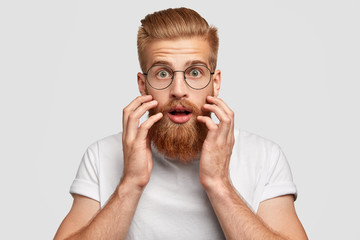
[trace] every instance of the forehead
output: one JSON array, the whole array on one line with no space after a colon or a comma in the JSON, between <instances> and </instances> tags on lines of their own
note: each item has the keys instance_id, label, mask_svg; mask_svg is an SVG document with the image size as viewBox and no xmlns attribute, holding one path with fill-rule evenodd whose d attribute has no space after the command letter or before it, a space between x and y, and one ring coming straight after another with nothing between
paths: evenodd
<instances>
[{"instance_id":1,"label":"forehead","mask_svg":"<svg viewBox=\"0 0 360 240\"><path fill-rule=\"evenodd\" d=\"M194 63L202 63L209 67L209 63L210 49L209 45L207 41L201 38L185 38L187 39L165 40L157 40L150 43L145 50L146 64L148 68L157 63L166 63L171 67L178 69L181 69L190 65Z\"/></svg>"}]
</instances>

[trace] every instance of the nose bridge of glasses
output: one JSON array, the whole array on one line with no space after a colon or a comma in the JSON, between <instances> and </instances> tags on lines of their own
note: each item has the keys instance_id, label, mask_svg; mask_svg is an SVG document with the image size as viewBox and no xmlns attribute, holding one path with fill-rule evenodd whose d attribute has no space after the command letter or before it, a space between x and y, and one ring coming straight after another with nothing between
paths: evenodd
<instances>
[{"instance_id":1,"label":"nose bridge of glasses","mask_svg":"<svg viewBox=\"0 0 360 240\"><path fill-rule=\"evenodd\" d=\"M183 76L184 81L186 78L185 71L184 71L176 70L178 71L173 71L173 74L172 78L174 79L176 77L176 73L179 72L179 73L183 73L182 78Z\"/></svg>"},{"instance_id":2,"label":"nose bridge of glasses","mask_svg":"<svg viewBox=\"0 0 360 240\"><path fill-rule=\"evenodd\" d=\"M185 71L173 71L172 82L171 86L172 85L175 88L179 88L179 86L182 90L183 88L184 83L186 86L187 84L185 83L186 81Z\"/></svg>"}]
</instances>

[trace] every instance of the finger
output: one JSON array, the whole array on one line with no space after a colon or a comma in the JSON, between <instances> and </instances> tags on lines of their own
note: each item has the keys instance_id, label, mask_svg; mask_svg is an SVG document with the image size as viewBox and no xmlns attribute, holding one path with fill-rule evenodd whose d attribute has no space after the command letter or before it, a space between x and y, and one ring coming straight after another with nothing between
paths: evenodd
<instances>
[{"instance_id":1,"label":"finger","mask_svg":"<svg viewBox=\"0 0 360 240\"><path fill-rule=\"evenodd\" d=\"M225 102L221 99L216 97L210 96L208 96L207 99L208 102L211 103L212 103L220 107L226 114L229 119L230 117L231 122L229 130L233 132L234 126L234 117L235 117L234 113Z\"/></svg>"},{"instance_id":2,"label":"finger","mask_svg":"<svg viewBox=\"0 0 360 240\"><path fill-rule=\"evenodd\" d=\"M207 100L208 102L216 105L222 108L227 114L231 115L233 112L229 107L222 99L215 97L211 96L207 96Z\"/></svg>"},{"instance_id":3,"label":"finger","mask_svg":"<svg viewBox=\"0 0 360 240\"><path fill-rule=\"evenodd\" d=\"M214 112L220 121L217 133L216 132L216 137L219 139L223 139L223 141L228 141L229 139L229 135L231 135L232 131L231 129L233 125L232 120L221 108L215 105L205 104L202 108L208 111Z\"/></svg>"},{"instance_id":4,"label":"finger","mask_svg":"<svg viewBox=\"0 0 360 240\"><path fill-rule=\"evenodd\" d=\"M208 135L210 138L215 137L218 129L218 125L215 123L213 121L210 117L206 116L197 116L197 120L200 122L205 124L209 131L208 130Z\"/></svg>"},{"instance_id":5,"label":"finger","mask_svg":"<svg viewBox=\"0 0 360 240\"><path fill-rule=\"evenodd\" d=\"M158 103L156 100L151 101L146 103L144 103L140 106L134 111L130 114L128 118L127 129L126 129L128 137L131 139L134 137L136 137L140 120L140 119L146 112L152 108L156 107Z\"/></svg>"},{"instance_id":6,"label":"finger","mask_svg":"<svg viewBox=\"0 0 360 240\"><path fill-rule=\"evenodd\" d=\"M128 105L123 109L123 133L126 134L126 130L127 126L128 118L132 111L133 113L134 109L138 108L143 102L147 102L152 100L152 96L150 95L146 95L144 96L140 96L136 98Z\"/></svg>"},{"instance_id":7,"label":"finger","mask_svg":"<svg viewBox=\"0 0 360 240\"><path fill-rule=\"evenodd\" d=\"M158 121L163 117L163 115L160 111L159 113L155 114L150 117L140 125L139 130L137 134L137 137L140 139L147 139L147 135L150 128Z\"/></svg>"},{"instance_id":8,"label":"finger","mask_svg":"<svg viewBox=\"0 0 360 240\"><path fill-rule=\"evenodd\" d=\"M205 104L203 107L204 110L209 111L214 113L219 120L221 122L219 123L220 127L224 126L226 127L230 127L231 125L231 119L222 108L216 105L212 104Z\"/></svg>"},{"instance_id":9,"label":"finger","mask_svg":"<svg viewBox=\"0 0 360 240\"><path fill-rule=\"evenodd\" d=\"M142 104L142 103L147 102L152 100L152 96L150 95L146 95L144 96L139 96L132 101L128 106L124 108L123 113L123 129L126 129L126 127L125 127L127 124L129 114L132 112Z\"/></svg>"}]
</instances>

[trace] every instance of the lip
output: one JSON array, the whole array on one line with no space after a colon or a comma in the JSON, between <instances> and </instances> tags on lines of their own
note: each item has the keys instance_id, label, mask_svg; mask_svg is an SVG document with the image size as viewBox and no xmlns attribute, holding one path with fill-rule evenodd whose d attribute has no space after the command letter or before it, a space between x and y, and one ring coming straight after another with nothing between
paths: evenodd
<instances>
[{"instance_id":1,"label":"lip","mask_svg":"<svg viewBox=\"0 0 360 240\"><path fill-rule=\"evenodd\" d=\"M168 115L169 119L175 123L180 123L178 124L184 123L190 120L192 116L192 112L191 110L186 108L182 106L178 106L168 111ZM169 112L173 112L174 111L185 111L189 112L188 114L184 114L174 115Z\"/></svg>"}]
</instances>

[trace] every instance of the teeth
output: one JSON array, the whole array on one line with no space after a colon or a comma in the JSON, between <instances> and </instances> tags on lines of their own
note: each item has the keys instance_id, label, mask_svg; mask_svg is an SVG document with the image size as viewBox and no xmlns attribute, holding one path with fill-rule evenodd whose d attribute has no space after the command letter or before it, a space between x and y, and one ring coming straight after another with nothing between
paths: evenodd
<instances>
[{"instance_id":1,"label":"teeth","mask_svg":"<svg viewBox=\"0 0 360 240\"><path fill-rule=\"evenodd\" d=\"M190 112L186 110L182 110L181 109L177 110L174 110L169 113L173 115L180 114L190 114Z\"/></svg>"}]
</instances>

